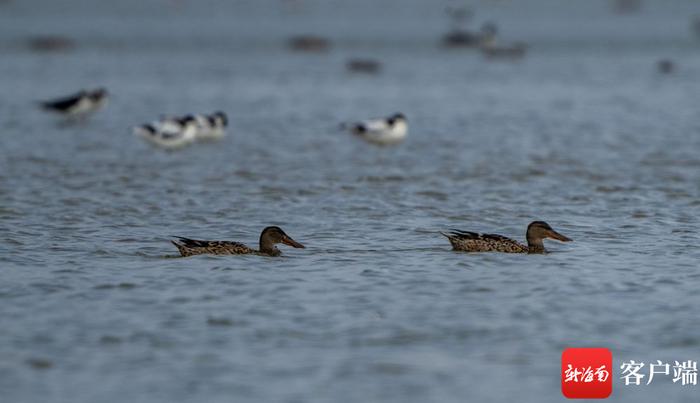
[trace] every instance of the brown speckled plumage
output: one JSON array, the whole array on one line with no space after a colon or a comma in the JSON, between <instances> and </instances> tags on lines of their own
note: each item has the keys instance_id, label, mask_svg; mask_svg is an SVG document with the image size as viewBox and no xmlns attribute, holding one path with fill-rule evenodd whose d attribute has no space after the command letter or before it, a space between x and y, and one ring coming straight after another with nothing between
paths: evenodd
<instances>
[{"instance_id":1,"label":"brown speckled plumage","mask_svg":"<svg viewBox=\"0 0 700 403\"><path fill-rule=\"evenodd\" d=\"M250 254L257 253L257 251L241 243L226 241L207 241L178 237L178 241L170 241L176 246L183 257L201 254L229 255L246 254Z\"/></svg>"},{"instance_id":2,"label":"brown speckled plumage","mask_svg":"<svg viewBox=\"0 0 700 403\"><path fill-rule=\"evenodd\" d=\"M528 253L528 247L512 239L500 235L492 234L481 234L472 232L455 230L449 233L443 233L449 240L454 250L460 251L479 252L492 252L515 253Z\"/></svg>"},{"instance_id":3,"label":"brown speckled plumage","mask_svg":"<svg viewBox=\"0 0 700 403\"><path fill-rule=\"evenodd\" d=\"M457 230L441 234L448 238L454 250L458 251L475 252L529 253L546 253L543 242L543 238L550 238L565 242L572 241L568 238L555 231L546 223L542 221L533 221L528 227L526 233L527 245L522 244L512 239L496 234L481 234L473 232Z\"/></svg>"},{"instance_id":4,"label":"brown speckled plumage","mask_svg":"<svg viewBox=\"0 0 700 403\"><path fill-rule=\"evenodd\" d=\"M260 236L260 246L259 250L253 249L241 243L228 241L214 241L198 240L182 237L177 237L178 241L170 241L176 246L183 257L203 254L226 255L255 254L271 256L278 256L282 253L275 245L279 243L283 243L296 248L304 248L303 245L295 241L290 237L279 227L273 226L264 228Z\"/></svg>"}]
</instances>

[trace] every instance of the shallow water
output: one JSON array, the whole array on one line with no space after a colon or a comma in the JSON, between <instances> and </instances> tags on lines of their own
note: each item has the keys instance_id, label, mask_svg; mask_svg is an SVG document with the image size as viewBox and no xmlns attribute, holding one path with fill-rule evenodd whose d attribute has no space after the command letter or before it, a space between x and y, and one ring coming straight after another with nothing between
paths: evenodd
<instances>
[{"instance_id":1,"label":"shallow water","mask_svg":"<svg viewBox=\"0 0 700 403\"><path fill-rule=\"evenodd\" d=\"M700 147L700 59L687 17L700 9L693 1L647 2L640 15L614 16L606 2L531 1L525 10L512 3L479 2L476 20L497 19L505 37L530 42L528 57L516 63L489 62L474 52L443 49L436 45L447 24L435 2L385 1L377 12L370 1L342 2L91 2L18 2L0 3L0 88L0 231L0 390L6 402L355 401L560 401L560 353L568 346L611 347L617 360L664 361L700 359L699 285ZM170 153L152 149L130 134L129 127L161 115L220 110L228 112L232 125L227 139ZM542 218L575 242L567 244L549 242L547 256L454 253L438 231L452 228L499 233L522 240L528 222ZM284 249L280 259L253 256L176 258L170 235L239 240L254 245L262 227L278 224L308 249ZM86 122L66 125L32 107L34 101L97 85L105 85L113 95L109 107ZM401 111L411 120L409 138L398 147L373 147L337 130L339 122ZM697 389L660 381L646 387L626 387L615 381L615 401L697 401ZM335 44L329 54L293 54L284 47L288 34L326 34ZM73 51L34 54L22 42L35 34L62 34L76 41ZM384 64L379 76L352 75L343 68L349 57L374 57ZM659 58L673 58L679 70L663 77L654 70Z\"/></svg>"}]
</instances>

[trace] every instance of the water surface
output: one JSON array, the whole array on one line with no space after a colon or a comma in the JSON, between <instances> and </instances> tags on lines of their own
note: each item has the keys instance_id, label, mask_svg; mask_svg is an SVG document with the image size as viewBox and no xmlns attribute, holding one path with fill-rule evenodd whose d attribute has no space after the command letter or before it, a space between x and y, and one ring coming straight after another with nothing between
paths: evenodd
<instances>
[{"instance_id":1,"label":"water surface","mask_svg":"<svg viewBox=\"0 0 700 403\"><path fill-rule=\"evenodd\" d=\"M0 389L5 400L15 402L355 401L438 402L561 401L559 370L561 349L571 346L603 346L613 349L616 361L698 360L700 341L699 303L700 123L700 57L687 23L698 7L693 1L647 2L640 15L613 15L607 2L529 1L526 9L511 2L479 2L475 21L498 20L505 38L530 42L528 57L516 63L493 63L474 52L442 49L438 40L448 25L438 4L420 1L288 2L73 2L16 1L0 4L0 88L0 230ZM228 112L232 125L227 139L171 153L152 149L130 134L130 127L161 115L220 110ZM545 220L575 243L548 243L551 255L455 254L438 231L452 228L499 233L523 240L525 227L534 219ZM170 235L237 240L254 245L265 225L279 225L308 249L285 249L281 259L252 256L176 258ZM107 109L83 123L67 125L34 109L33 101L97 85L104 85L114 94ZM339 122L399 111L407 115L411 125L408 139L398 147L375 148L337 130ZM697 401L697 390L660 380L647 387L615 386L615 401ZM331 52L315 55L292 53L284 45L289 34L322 34L334 41ZM62 34L76 43L68 52L35 53L24 46L28 36ZM384 64L379 76L352 75L343 67L349 57L374 57ZM672 58L679 68L672 76L660 76L654 68L659 58Z\"/></svg>"}]
</instances>

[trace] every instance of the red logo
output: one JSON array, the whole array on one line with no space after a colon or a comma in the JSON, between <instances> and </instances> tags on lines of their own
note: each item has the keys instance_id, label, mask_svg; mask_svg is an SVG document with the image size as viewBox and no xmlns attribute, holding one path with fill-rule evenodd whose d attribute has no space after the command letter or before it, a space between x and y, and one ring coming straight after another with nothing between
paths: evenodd
<instances>
[{"instance_id":1,"label":"red logo","mask_svg":"<svg viewBox=\"0 0 700 403\"><path fill-rule=\"evenodd\" d=\"M606 348L569 348L563 351L562 356L561 382L563 395L568 398L573 399L601 399L608 398L612 392L612 352Z\"/></svg>"}]
</instances>

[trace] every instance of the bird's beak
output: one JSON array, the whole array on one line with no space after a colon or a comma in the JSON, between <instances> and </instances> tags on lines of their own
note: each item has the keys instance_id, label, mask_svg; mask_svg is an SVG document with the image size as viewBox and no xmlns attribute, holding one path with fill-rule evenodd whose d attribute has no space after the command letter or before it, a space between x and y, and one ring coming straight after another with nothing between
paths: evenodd
<instances>
[{"instance_id":1,"label":"bird's beak","mask_svg":"<svg viewBox=\"0 0 700 403\"><path fill-rule=\"evenodd\" d=\"M553 230L549 230L547 234L548 237L564 242L569 242L573 240Z\"/></svg>"},{"instance_id":2,"label":"bird's beak","mask_svg":"<svg viewBox=\"0 0 700 403\"><path fill-rule=\"evenodd\" d=\"M291 238L288 236L284 236L282 240L282 243L291 246L295 248L305 248L305 246L295 241Z\"/></svg>"}]
</instances>

